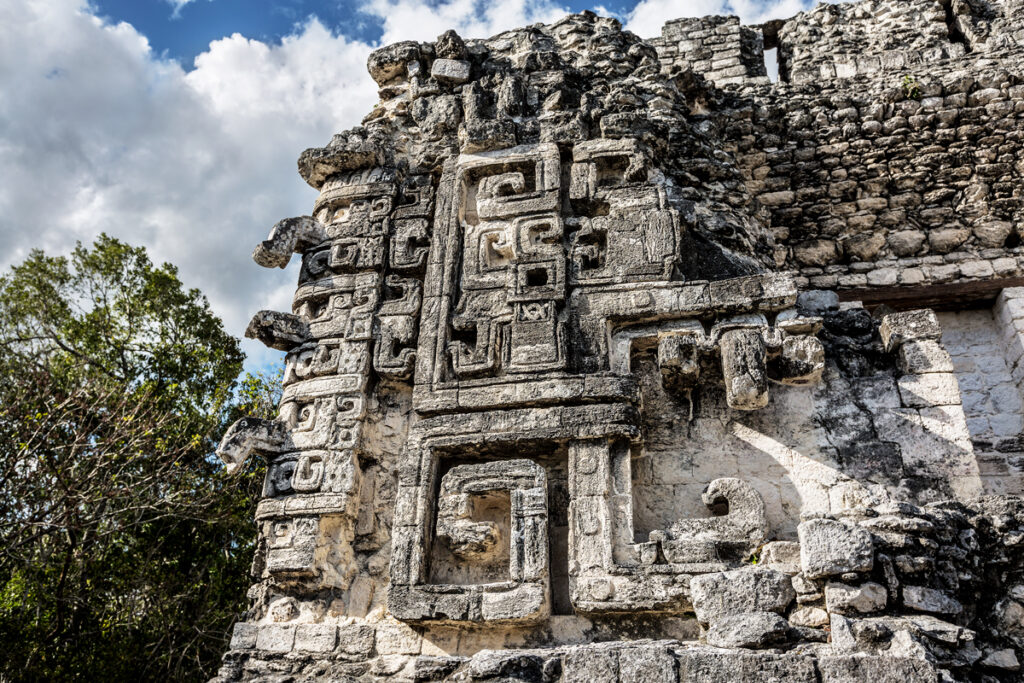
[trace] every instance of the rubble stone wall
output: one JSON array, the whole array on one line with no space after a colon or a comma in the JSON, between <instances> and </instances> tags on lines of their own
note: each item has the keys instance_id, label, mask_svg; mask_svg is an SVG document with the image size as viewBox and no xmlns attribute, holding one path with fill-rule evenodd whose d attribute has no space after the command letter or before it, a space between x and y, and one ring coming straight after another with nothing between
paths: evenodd
<instances>
[{"instance_id":1,"label":"rubble stone wall","mask_svg":"<svg viewBox=\"0 0 1024 683\"><path fill-rule=\"evenodd\" d=\"M883 75L901 70L912 72L916 68L951 58L956 59L963 57L968 48L960 36L950 29L946 8L952 0L946 2L911 0L904 2L823 4L784 23L779 32L780 77L787 82L825 84L859 75Z\"/></svg>"},{"instance_id":2,"label":"rubble stone wall","mask_svg":"<svg viewBox=\"0 0 1024 683\"><path fill-rule=\"evenodd\" d=\"M679 68L696 72L718 85L760 83L768 83L764 52L764 37L759 29L742 25L737 17L712 16L703 18L684 18L665 23L660 36L648 41L657 48L660 61L665 69Z\"/></svg>"},{"instance_id":3,"label":"rubble stone wall","mask_svg":"<svg viewBox=\"0 0 1024 683\"><path fill-rule=\"evenodd\" d=\"M743 27L716 17L669 22L656 44L666 70L691 69L719 85L734 84L723 104L708 113L743 172L747 188L767 213L778 267L798 269L812 287L843 289L973 281L1022 275L1017 227L1022 223L1022 119L1024 86L1014 65L1020 50L1016 27L1021 15L1020 3L942 3L935 0L823 4L777 26ZM773 36L779 47L780 82L768 86L753 65L763 63L762 38L745 41L753 51L740 49L740 29ZM976 27L969 39L958 26ZM701 58L712 51L712 63Z\"/></svg>"},{"instance_id":4,"label":"rubble stone wall","mask_svg":"<svg viewBox=\"0 0 1024 683\"><path fill-rule=\"evenodd\" d=\"M859 288L971 281L1021 275L1018 229L1024 217L1021 194L1024 87L1013 74L998 68L982 73L936 68L928 67L839 82L749 91L749 95L738 97L735 118L726 129L735 141L738 164L746 171L747 187L767 212L776 244L776 260L781 267L797 269L816 288Z\"/></svg>"}]
</instances>

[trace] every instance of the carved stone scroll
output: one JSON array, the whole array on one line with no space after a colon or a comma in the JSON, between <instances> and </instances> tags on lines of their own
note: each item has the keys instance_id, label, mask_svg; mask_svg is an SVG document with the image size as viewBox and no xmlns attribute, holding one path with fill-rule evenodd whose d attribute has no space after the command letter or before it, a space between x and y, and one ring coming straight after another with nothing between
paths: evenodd
<instances>
[{"instance_id":1,"label":"carved stone scroll","mask_svg":"<svg viewBox=\"0 0 1024 683\"><path fill-rule=\"evenodd\" d=\"M472 585L433 584L427 581L424 573L433 503L428 487L408 486L400 489L395 552L392 561L398 571L393 573L388 605L394 616L409 621L529 622L545 618L550 610L548 551L548 523L546 475L542 467L529 460L502 460L454 466L442 477L436 507L436 536L463 562L480 562L495 552L499 541L507 543L507 566L504 580ZM508 528L502 529L497 521L477 521L473 519L474 499L495 492L507 493Z\"/></svg>"}]
</instances>

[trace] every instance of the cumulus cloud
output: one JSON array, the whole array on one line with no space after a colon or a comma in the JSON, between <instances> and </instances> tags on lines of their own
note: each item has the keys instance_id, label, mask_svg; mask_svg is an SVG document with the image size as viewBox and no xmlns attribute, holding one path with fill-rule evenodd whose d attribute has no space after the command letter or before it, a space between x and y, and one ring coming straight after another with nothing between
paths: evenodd
<instances>
[{"instance_id":1,"label":"cumulus cloud","mask_svg":"<svg viewBox=\"0 0 1024 683\"><path fill-rule=\"evenodd\" d=\"M626 16L625 28L644 38L654 37L660 35L661 27L669 20L682 17L697 17L709 15L738 15L743 23L754 24L777 18L788 18L813 6L816 0L688 0L684 3L677 0L642 0Z\"/></svg>"},{"instance_id":2,"label":"cumulus cloud","mask_svg":"<svg viewBox=\"0 0 1024 683\"><path fill-rule=\"evenodd\" d=\"M261 307L288 310L296 273L264 270L250 260L251 249L279 218L308 213L316 194L296 174L295 159L303 148L325 144L333 133L356 124L376 101L376 90L364 67L370 46L335 36L315 20L275 47L236 35L213 42L190 71L153 53L146 39L127 23L109 24L92 15L85 0L15 0L0 11L0 90L17 96L0 98L0 166L6 170L0 189L0 243L4 268L23 259L31 248L40 247L51 253L67 252L76 240L90 241L102 231L149 248L154 258L177 264L187 285L202 288L231 333L240 336L251 314ZM256 343L245 345L255 362L271 357Z\"/></svg>"},{"instance_id":3,"label":"cumulus cloud","mask_svg":"<svg viewBox=\"0 0 1024 683\"><path fill-rule=\"evenodd\" d=\"M383 24L383 34L381 42L385 44L402 40L432 40L446 30L455 29L463 38L484 38L517 27L540 22L549 23L561 18L571 10L566 7L550 0L505 0L501 3L488 0L449 0L433 4L418 0L370 0L362 6L361 10L380 19Z\"/></svg>"}]
</instances>

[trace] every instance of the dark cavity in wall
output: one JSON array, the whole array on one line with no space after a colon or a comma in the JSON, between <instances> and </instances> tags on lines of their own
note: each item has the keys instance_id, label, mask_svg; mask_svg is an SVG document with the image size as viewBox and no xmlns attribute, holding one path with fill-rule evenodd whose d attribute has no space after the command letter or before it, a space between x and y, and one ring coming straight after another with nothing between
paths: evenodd
<instances>
[{"instance_id":1,"label":"dark cavity in wall","mask_svg":"<svg viewBox=\"0 0 1024 683\"><path fill-rule=\"evenodd\" d=\"M947 26L949 38L951 42L963 44L967 53L972 52L972 45L968 39L959 28L953 6L953 0L938 0L943 7L945 14L945 22Z\"/></svg>"}]
</instances>

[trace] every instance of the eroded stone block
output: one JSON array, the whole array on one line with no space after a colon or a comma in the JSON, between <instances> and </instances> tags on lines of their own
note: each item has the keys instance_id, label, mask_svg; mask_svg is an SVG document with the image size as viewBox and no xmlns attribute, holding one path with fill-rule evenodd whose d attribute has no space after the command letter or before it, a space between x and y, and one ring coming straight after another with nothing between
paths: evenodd
<instances>
[{"instance_id":1,"label":"eroded stone block","mask_svg":"<svg viewBox=\"0 0 1024 683\"><path fill-rule=\"evenodd\" d=\"M782 614L795 598L795 593L789 576L776 571L755 569L744 569L727 572L697 576L690 580L691 597L698 620L707 623L732 615L759 612L771 612Z\"/></svg>"},{"instance_id":2,"label":"eroded stone block","mask_svg":"<svg viewBox=\"0 0 1024 683\"><path fill-rule=\"evenodd\" d=\"M798 528L801 550L801 562L804 574L811 578L839 575L854 572L870 571L874 565L874 547L870 533L863 529L843 522L826 519L815 519L800 524Z\"/></svg>"},{"instance_id":3,"label":"eroded stone block","mask_svg":"<svg viewBox=\"0 0 1024 683\"><path fill-rule=\"evenodd\" d=\"M901 368L905 373L912 374L941 373L950 373L954 371L952 360L949 354L937 341L926 340L904 342L899 348L899 356Z\"/></svg>"},{"instance_id":4,"label":"eroded stone block","mask_svg":"<svg viewBox=\"0 0 1024 683\"><path fill-rule=\"evenodd\" d=\"M828 611L843 614L858 613L865 614L879 611L885 608L887 601L887 592L885 588L877 583L869 582L856 586L835 582L830 582L825 587L825 598Z\"/></svg>"},{"instance_id":5,"label":"eroded stone block","mask_svg":"<svg viewBox=\"0 0 1024 683\"><path fill-rule=\"evenodd\" d=\"M469 62L463 60L451 59L438 59L433 62L431 69L431 76L441 81L456 84L460 84L469 80L471 66Z\"/></svg>"},{"instance_id":6,"label":"eroded stone block","mask_svg":"<svg viewBox=\"0 0 1024 683\"><path fill-rule=\"evenodd\" d=\"M335 624L298 624L295 628L295 635L294 648L297 650L324 653L333 651L337 643L338 629Z\"/></svg>"},{"instance_id":7,"label":"eroded stone block","mask_svg":"<svg viewBox=\"0 0 1024 683\"><path fill-rule=\"evenodd\" d=\"M767 612L752 612L750 613L740 613L722 617L711 622L706 637L707 643L715 647L762 649L786 640L790 630L789 623L781 616Z\"/></svg>"},{"instance_id":8,"label":"eroded stone block","mask_svg":"<svg viewBox=\"0 0 1024 683\"><path fill-rule=\"evenodd\" d=\"M910 341L938 341L941 337L941 330L934 312L929 309L895 313L884 316L879 329L883 344L887 351L894 351L904 343Z\"/></svg>"}]
</instances>

